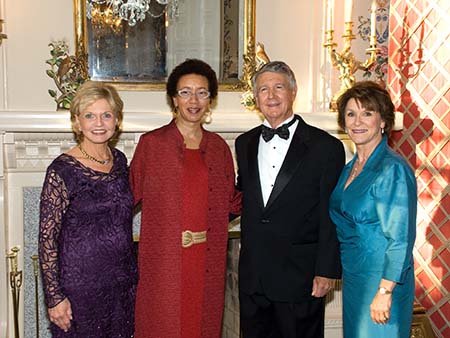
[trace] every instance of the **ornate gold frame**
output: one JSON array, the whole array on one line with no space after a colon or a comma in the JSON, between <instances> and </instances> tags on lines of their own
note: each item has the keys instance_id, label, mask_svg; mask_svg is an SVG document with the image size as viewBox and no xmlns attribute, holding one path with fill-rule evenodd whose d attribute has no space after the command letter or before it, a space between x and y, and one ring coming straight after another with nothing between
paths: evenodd
<instances>
[{"instance_id":1,"label":"ornate gold frame","mask_svg":"<svg viewBox=\"0 0 450 338\"><path fill-rule=\"evenodd\" d=\"M255 55L255 28L256 0L244 0L244 53L243 58L244 62L243 69L243 73L238 83L219 83L219 91L243 91L247 90L248 84L248 79L251 79L256 68ZM75 55L77 59L81 60L87 67L88 63L86 45L87 47L86 14L86 9L85 0L74 0L75 43L76 47ZM165 82L154 83L114 82L112 84L119 90L146 91L161 91L165 90Z\"/></svg>"}]
</instances>

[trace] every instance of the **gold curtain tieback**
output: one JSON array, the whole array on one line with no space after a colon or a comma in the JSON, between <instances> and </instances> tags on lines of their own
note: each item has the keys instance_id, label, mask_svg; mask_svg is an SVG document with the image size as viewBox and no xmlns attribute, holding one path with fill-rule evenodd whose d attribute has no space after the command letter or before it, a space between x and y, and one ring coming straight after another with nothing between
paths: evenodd
<instances>
[{"instance_id":1,"label":"gold curtain tieback","mask_svg":"<svg viewBox=\"0 0 450 338\"><path fill-rule=\"evenodd\" d=\"M187 248L193 245L193 244L197 244L206 242L207 238L206 233L208 232L204 231L198 232L193 232L189 230L187 230L182 232L182 246L183 248Z\"/></svg>"}]
</instances>

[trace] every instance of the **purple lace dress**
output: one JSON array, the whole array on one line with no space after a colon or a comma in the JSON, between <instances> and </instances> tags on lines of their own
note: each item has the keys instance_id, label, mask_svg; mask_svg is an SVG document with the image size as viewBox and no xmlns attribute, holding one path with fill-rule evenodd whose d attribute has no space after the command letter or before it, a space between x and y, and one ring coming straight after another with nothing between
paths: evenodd
<instances>
[{"instance_id":1,"label":"purple lace dress","mask_svg":"<svg viewBox=\"0 0 450 338\"><path fill-rule=\"evenodd\" d=\"M124 154L113 148L114 163L110 173L97 172L85 166L70 155L62 154L53 161L48 168L42 192L40 210L39 253L43 281L45 300L48 307L54 307L67 297L71 304L73 315L70 331L65 333L52 323L50 327L53 337L92 338L133 338L134 328L134 308L137 279L137 263L132 238L132 213L133 201L128 181L127 162Z\"/></svg>"}]
</instances>

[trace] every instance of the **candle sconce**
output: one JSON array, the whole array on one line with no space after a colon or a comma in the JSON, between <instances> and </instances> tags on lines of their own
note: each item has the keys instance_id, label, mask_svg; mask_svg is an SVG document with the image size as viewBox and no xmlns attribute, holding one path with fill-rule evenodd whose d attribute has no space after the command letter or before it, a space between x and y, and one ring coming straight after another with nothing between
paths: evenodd
<instances>
[{"instance_id":1,"label":"candle sconce","mask_svg":"<svg viewBox=\"0 0 450 338\"><path fill-rule=\"evenodd\" d=\"M366 50L366 54L369 54L369 58L366 61L362 62L357 59L351 51L351 41L355 39L355 36L352 31L353 23L354 22L350 21L345 23L345 31L343 36L344 42L344 47L341 52L336 51L337 44L334 41L333 36L334 30L330 29L326 31L326 42L323 47L327 48L333 67L337 68L340 74L339 77L341 84L339 91L335 93L330 103L329 110L334 112L337 111L337 107L336 102L339 96L349 88L353 86L355 82L355 73L359 70L366 70L376 61L378 49L377 46L377 39L375 34L370 36L369 46Z\"/></svg>"},{"instance_id":2,"label":"candle sconce","mask_svg":"<svg viewBox=\"0 0 450 338\"><path fill-rule=\"evenodd\" d=\"M3 19L0 19L0 46L2 43L3 39L7 39L7 35L3 33L2 34L3 29L3 25L4 21Z\"/></svg>"}]
</instances>

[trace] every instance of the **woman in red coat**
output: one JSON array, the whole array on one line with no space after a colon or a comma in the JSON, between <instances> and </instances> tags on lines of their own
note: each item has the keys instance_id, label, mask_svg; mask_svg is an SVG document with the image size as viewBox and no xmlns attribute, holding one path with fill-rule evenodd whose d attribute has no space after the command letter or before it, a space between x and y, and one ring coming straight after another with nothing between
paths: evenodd
<instances>
[{"instance_id":1,"label":"woman in red coat","mask_svg":"<svg viewBox=\"0 0 450 338\"><path fill-rule=\"evenodd\" d=\"M216 75L209 65L200 60L190 59L177 66L168 77L167 92L175 118L167 125L143 135L138 144L131 165L131 184L136 205L141 203L142 212L138 261L140 277L138 285L136 308L136 338L219 338L221 333L224 293L225 270L229 215L240 213L240 196L234 191L235 180L233 162L229 147L221 137L204 129L201 124L210 118L210 103L217 95L218 87Z\"/></svg>"}]
</instances>

